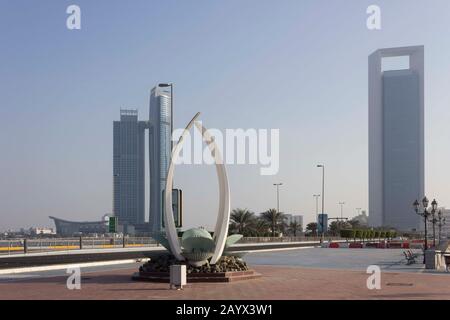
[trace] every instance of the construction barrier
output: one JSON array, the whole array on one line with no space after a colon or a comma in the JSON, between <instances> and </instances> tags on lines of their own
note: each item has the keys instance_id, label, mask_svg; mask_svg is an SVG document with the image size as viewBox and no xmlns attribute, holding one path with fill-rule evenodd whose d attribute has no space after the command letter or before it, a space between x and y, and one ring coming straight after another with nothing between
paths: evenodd
<instances>
[{"instance_id":1,"label":"construction barrier","mask_svg":"<svg viewBox=\"0 0 450 320\"><path fill-rule=\"evenodd\" d=\"M322 244L322 248L349 248L353 249L357 248L361 249L362 248L385 249L422 249L424 245L423 241L419 241L390 242L383 241L377 242L368 242L364 243L360 242L344 242L340 243L332 242ZM430 248L430 244L427 246Z\"/></svg>"}]
</instances>

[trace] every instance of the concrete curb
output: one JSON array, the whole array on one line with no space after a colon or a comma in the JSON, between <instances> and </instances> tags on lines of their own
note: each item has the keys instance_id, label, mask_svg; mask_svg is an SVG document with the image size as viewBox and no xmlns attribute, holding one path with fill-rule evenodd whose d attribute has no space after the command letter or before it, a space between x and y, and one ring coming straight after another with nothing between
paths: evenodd
<instances>
[{"instance_id":1,"label":"concrete curb","mask_svg":"<svg viewBox=\"0 0 450 320\"><path fill-rule=\"evenodd\" d=\"M286 251L291 251L305 249L317 248L320 246L306 246L304 247L296 247L284 248L268 249L258 250L240 251L232 251L229 253L235 253L237 254L245 252L246 253L262 253L267 252Z\"/></svg>"},{"instance_id":2,"label":"concrete curb","mask_svg":"<svg viewBox=\"0 0 450 320\"><path fill-rule=\"evenodd\" d=\"M26 273L46 271L60 270L79 267L80 268L92 267L114 265L127 264L131 263L140 262L145 262L149 259L129 259L125 260L109 261L97 262L83 263L67 264L44 266L32 267L18 268L4 269L0 270L0 275L5 275Z\"/></svg>"}]
</instances>

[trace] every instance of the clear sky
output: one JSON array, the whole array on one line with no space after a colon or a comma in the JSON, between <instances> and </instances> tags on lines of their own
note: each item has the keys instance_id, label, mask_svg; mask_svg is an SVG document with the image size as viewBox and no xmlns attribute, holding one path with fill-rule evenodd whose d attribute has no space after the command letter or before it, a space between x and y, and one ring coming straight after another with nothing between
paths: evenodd
<instances>
[{"instance_id":1,"label":"clear sky","mask_svg":"<svg viewBox=\"0 0 450 320\"><path fill-rule=\"evenodd\" d=\"M0 0L0 229L36 226L52 226L49 215L76 220L92 220L112 211L112 122L119 119L119 108L138 108L142 120L148 119L149 89L159 82L175 82L175 127L183 127L197 111L202 112L202 120L208 128L280 128L281 149L280 170L278 176L259 176L259 166L228 166L231 185L233 207L243 207L259 212L276 206L275 182L284 182L281 192L281 210L287 213L304 214L306 222L314 220L315 204L313 194L320 193L321 173L315 164L324 163L327 169L326 210L332 217L339 214L339 202L345 201L345 215L354 216L358 207L368 209L368 67L367 56L378 48L424 44L426 59L426 192L429 197L436 197L442 205L450 206L450 150L447 145L450 134L450 2L446 0L347 0L343 1L317 0L135 0L131 1L81 0ZM176 184L184 190L186 226L214 226L217 209L217 192L214 168L205 166L182 166L177 169ZM380 5L382 12L382 31L369 31L366 26L366 8L372 4ZM71 31L66 28L66 7L71 4L80 5L82 12L82 30Z\"/></svg>"}]
</instances>

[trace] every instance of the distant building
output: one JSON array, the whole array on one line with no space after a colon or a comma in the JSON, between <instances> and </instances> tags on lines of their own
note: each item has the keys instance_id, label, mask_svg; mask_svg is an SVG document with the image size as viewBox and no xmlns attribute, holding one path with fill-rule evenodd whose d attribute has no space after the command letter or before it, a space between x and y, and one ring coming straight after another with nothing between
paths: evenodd
<instances>
[{"instance_id":1,"label":"distant building","mask_svg":"<svg viewBox=\"0 0 450 320\"><path fill-rule=\"evenodd\" d=\"M150 125L149 134L149 155L150 161L149 165L150 171L150 198L149 221L151 232L161 232L163 228L162 222L163 212L163 193L165 189L167 173L170 162L172 148L172 125L171 94L162 88L156 87L151 90L149 113L149 121Z\"/></svg>"},{"instance_id":2,"label":"distant building","mask_svg":"<svg viewBox=\"0 0 450 320\"><path fill-rule=\"evenodd\" d=\"M49 218L53 220L55 224L56 230L56 234L60 236L71 236L85 234L103 234L108 233L108 221L104 216L103 220L90 222L87 221L81 222L70 221L50 216Z\"/></svg>"},{"instance_id":3,"label":"distant building","mask_svg":"<svg viewBox=\"0 0 450 320\"><path fill-rule=\"evenodd\" d=\"M367 226L368 224L368 219L369 219L367 215L366 211L362 211L362 213L360 215L356 216L350 220L357 221L360 226Z\"/></svg>"},{"instance_id":4,"label":"distant building","mask_svg":"<svg viewBox=\"0 0 450 320\"><path fill-rule=\"evenodd\" d=\"M424 195L424 46L419 46L411 47L384 49L376 50L369 58L369 225L375 227L388 226L404 231L420 228L420 217L413 212L412 203L417 199L422 199ZM410 62L409 70L382 70L382 58L409 56Z\"/></svg>"},{"instance_id":5,"label":"distant building","mask_svg":"<svg viewBox=\"0 0 450 320\"><path fill-rule=\"evenodd\" d=\"M52 228L48 228L32 227L34 228L30 228L30 233L32 236L45 235L55 235L56 233Z\"/></svg>"},{"instance_id":6,"label":"distant building","mask_svg":"<svg viewBox=\"0 0 450 320\"><path fill-rule=\"evenodd\" d=\"M293 222L295 222L301 226L303 230L303 215L299 215L287 214L285 215L287 219L286 220L287 225L288 225Z\"/></svg>"},{"instance_id":7,"label":"distant building","mask_svg":"<svg viewBox=\"0 0 450 320\"><path fill-rule=\"evenodd\" d=\"M114 198L113 203L113 214L118 218L119 224L126 224L135 225L145 223L145 130L148 125L147 121L138 121L138 110L120 110L120 121L114 121L113 126L113 194Z\"/></svg>"},{"instance_id":8,"label":"distant building","mask_svg":"<svg viewBox=\"0 0 450 320\"><path fill-rule=\"evenodd\" d=\"M113 176L114 196L113 207L114 215L118 217L119 225L123 225L131 233L143 234L147 233L151 234L163 231L163 212L164 208L163 197L165 191L166 179L172 151L172 113L171 93L160 86L156 86L151 91L149 107L149 121L139 121L137 110L121 110L121 120L114 122L114 147ZM145 221L145 129L149 130L149 183L150 187L149 214L148 222ZM182 219L182 203L181 190L173 190L173 196L174 216L176 225L181 227Z\"/></svg>"}]
</instances>

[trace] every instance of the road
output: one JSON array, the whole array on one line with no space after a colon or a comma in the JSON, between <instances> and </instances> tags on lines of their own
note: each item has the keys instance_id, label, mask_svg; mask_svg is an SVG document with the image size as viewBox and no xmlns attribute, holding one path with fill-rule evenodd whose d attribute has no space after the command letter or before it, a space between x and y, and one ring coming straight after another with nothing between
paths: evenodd
<instances>
[{"instance_id":1,"label":"road","mask_svg":"<svg viewBox=\"0 0 450 320\"><path fill-rule=\"evenodd\" d=\"M3 283L19 281L42 278L64 277L68 277L70 275L66 273L67 269L62 269L58 270L42 271L25 273L15 274L0 275L0 283ZM89 276L89 274L99 274L105 272L124 270L133 270L138 271L139 267L144 263L141 262L132 263L98 266L81 268L82 279Z\"/></svg>"}]
</instances>

